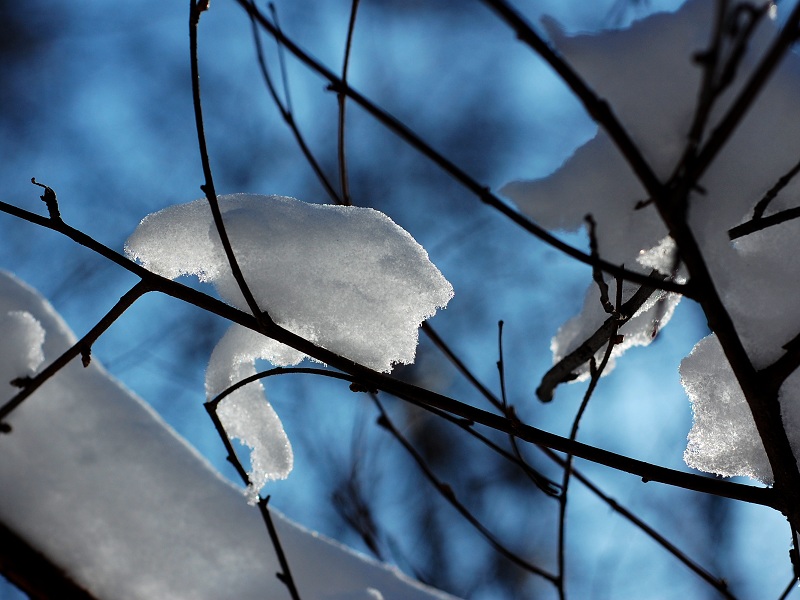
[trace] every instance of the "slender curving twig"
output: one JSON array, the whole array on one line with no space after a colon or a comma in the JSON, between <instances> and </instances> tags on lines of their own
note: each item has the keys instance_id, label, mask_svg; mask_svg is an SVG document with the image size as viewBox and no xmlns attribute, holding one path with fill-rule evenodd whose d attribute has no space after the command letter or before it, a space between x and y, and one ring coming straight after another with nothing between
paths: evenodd
<instances>
[{"instance_id":1,"label":"slender curving twig","mask_svg":"<svg viewBox=\"0 0 800 600\"><path fill-rule=\"evenodd\" d=\"M300 600L300 596L295 583L284 551L272 519L268 506L269 496L265 498L259 497L257 504L258 508L266 527L275 551L281 571L277 572L276 576L286 587L293 600ZM204 406L227 452L227 460L234 468L246 486L253 484L237 455L220 419L217 412L220 396L212 400L205 402ZM238 389L242 385L237 385L224 391L222 397Z\"/></svg>"},{"instance_id":2,"label":"slender curving twig","mask_svg":"<svg viewBox=\"0 0 800 600\"><path fill-rule=\"evenodd\" d=\"M250 15L253 36L257 59L262 78L267 88L269 94L282 117L292 133L301 151L309 165L329 196L335 203L340 204L338 194L315 157L297 124L291 111L290 106L281 101L268 69L260 34L256 20ZM285 94L288 98L288 81L284 80L286 90Z\"/></svg>"},{"instance_id":3,"label":"slender curving twig","mask_svg":"<svg viewBox=\"0 0 800 600\"><path fill-rule=\"evenodd\" d=\"M351 205L349 186L349 181L345 148L345 130L346 100L347 96L344 93L338 92L337 97L339 107L338 126L338 157L342 204L347 205ZM352 0L351 11L349 21L345 47L341 79L345 86L347 85L348 70L355 26L356 18L359 5L359 0Z\"/></svg>"},{"instance_id":4,"label":"slender curving twig","mask_svg":"<svg viewBox=\"0 0 800 600\"><path fill-rule=\"evenodd\" d=\"M88 333L35 376L15 380L11 383L23 389L0 407L0 432L7 433L11 431L11 426L3 421L43 384L57 373L76 357L81 356L84 368L89 365L92 345L135 301L151 290L147 282L141 280L123 295L117 303L106 313Z\"/></svg>"},{"instance_id":5,"label":"slender curving twig","mask_svg":"<svg viewBox=\"0 0 800 600\"><path fill-rule=\"evenodd\" d=\"M479 532L496 551L520 567L554 584L557 582L557 577L551 573L525 560L516 553L507 548L489 529L478 520L464 504L459 501L452 487L440 480L419 453L394 425L377 396L373 394L372 398L380 413L378 424L389 432L403 447L416 463L423 474L440 494L446 500Z\"/></svg>"},{"instance_id":6,"label":"slender curving twig","mask_svg":"<svg viewBox=\"0 0 800 600\"><path fill-rule=\"evenodd\" d=\"M143 279L152 289L191 304L251 330L262 333L320 361L356 377L361 384L385 391L427 410L438 409L507 434L511 433L521 440L538 445L547 446L562 452L571 452L578 457L639 476L645 481L656 481L682 488L777 508L781 505L781 500L771 488L759 488L700 476L655 465L567 439L523 423L512 421L506 417L482 410L444 395L411 384L372 370L323 348L274 323L266 327L252 316L197 290L151 272L64 222L58 222L1 201L0 211L63 234L82 246L99 254Z\"/></svg>"},{"instance_id":7,"label":"slender curving twig","mask_svg":"<svg viewBox=\"0 0 800 600\"><path fill-rule=\"evenodd\" d=\"M559 498L558 543L558 590L561 600L566 600L566 522L569 487L573 468L573 455L568 452L561 485L561 494ZM576 440L581 419L605 369L611 357L613 349L617 342L616 336L620 321L615 325L607 342L606 350L599 365L596 365L594 357L590 358L590 371L591 375L589 384L573 421L569 436L569 440ZM615 303L611 308L612 317L618 315L622 305L622 281L617 278ZM601 302L606 309L609 302L607 294L607 286L604 281L601 287Z\"/></svg>"},{"instance_id":8,"label":"slender curving twig","mask_svg":"<svg viewBox=\"0 0 800 600\"><path fill-rule=\"evenodd\" d=\"M237 260L225 227L213 181L205 134L202 111L200 89L198 55L198 27L201 14L208 9L208 0L190 0L190 16L189 20L191 77L193 102L198 142L205 182L200 188L206 195L212 214L214 222L234 278L252 314L260 321L271 322L269 315L261 310L246 281Z\"/></svg>"}]
</instances>

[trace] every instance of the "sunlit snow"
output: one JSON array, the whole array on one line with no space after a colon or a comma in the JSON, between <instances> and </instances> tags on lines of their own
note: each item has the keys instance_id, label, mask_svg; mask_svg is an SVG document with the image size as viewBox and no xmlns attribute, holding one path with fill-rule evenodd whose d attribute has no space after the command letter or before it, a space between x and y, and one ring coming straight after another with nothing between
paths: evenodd
<instances>
[{"instance_id":1,"label":"sunlit snow","mask_svg":"<svg viewBox=\"0 0 800 600\"><path fill-rule=\"evenodd\" d=\"M800 159L800 120L795 118L800 97L800 60L792 53L780 65L742 123L700 181L704 192L691 195L688 217L717 288L757 369L782 356L782 346L800 331L800 305L797 301L800 261L795 261L800 228L795 220L731 242L727 230L749 219L758 200ZM544 22L552 42L594 90L607 101L659 177L668 179L683 152L693 116L703 70L692 58L709 46L717 2L690 0L677 13L652 15L627 29L569 37L551 19ZM667 233L652 205L636 211L636 202L648 199L645 190L602 129L550 176L534 181L516 181L501 190L527 214L550 229L577 230L588 213L594 217L600 256L611 262L635 269L637 257L652 255ZM746 403L741 411L736 399L741 393L721 352L715 352L712 339L701 343L680 369L696 415L685 457L691 466L722 475L748 475L766 482L772 477ZM569 352L606 319L595 286L589 290L583 312L565 325L553 340L555 359ZM775 22L762 18L738 71L737 79L712 111L709 130L720 120L777 30ZM795 448L800 450L800 414L800 395L787 383L781 391L783 417ZM771 204L767 214L795 205L800 193L800 182L795 178ZM646 344L651 317L644 313L637 321L626 324L622 332ZM678 300L672 296L657 312L663 328ZM646 272L658 262L639 261L641 272ZM703 382L720 377L713 385Z\"/></svg>"},{"instance_id":2,"label":"sunlit snow","mask_svg":"<svg viewBox=\"0 0 800 600\"><path fill-rule=\"evenodd\" d=\"M424 249L405 231L384 214L371 208L312 204L285 197L236 194L219 197L220 208L237 261L259 305L276 323L325 348L378 371L388 372L395 364L414 362L420 324L453 297L453 288L430 261ZM222 298L244 311L248 309L227 261L206 199L164 209L145 218L126 243L125 252L153 272L172 278L182 275L196 275L203 281L213 282ZM220 414L227 431L253 448L250 499L268 480L287 476L292 464L291 448L276 414L264 399L260 383L236 391L220 403ZM255 373L254 361L261 358L280 366L295 364L305 356L279 342L247 332L234 325L212 355L205 384L210 398L245 376Z\"/></svg>"},{"instance_id":3,"label":"sunlit snow","mask_svg":"<svg viewBox=\"0 0 800 600\"><path fill-rule=\"evenodd\" d=\"M259 511L243 502L240 493L167 426L157 414L108 375L95 357L87 369L74 359L7 418L14 431L0 436L0 520L97 598L135 600L169 599L194 600L289 598L288 591L275 576L280 567ZM344 600L449 598L408 579L394 569L369 560L292 523L273 510L276 527L302 599L336 598ZM18 391L6 382L51 362L77 340L43 297L11 275L0 271L0 314L12 316L0 319L0 380L7 384L0 392L0 401L8 400Z\"/></svg>"}]
</instances>

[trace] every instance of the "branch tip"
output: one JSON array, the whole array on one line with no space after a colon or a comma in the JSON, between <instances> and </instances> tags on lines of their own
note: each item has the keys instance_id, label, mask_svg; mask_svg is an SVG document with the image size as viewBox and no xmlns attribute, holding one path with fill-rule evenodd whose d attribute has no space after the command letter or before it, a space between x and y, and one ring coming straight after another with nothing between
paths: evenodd
<instances>
[{"instance_id":1,"label":"branch tip","mask_svg":"<svg viewBox=\"0 0 800 600\"><path fill-rule=\"evenodd\" d=\"M50 187L36 181L34 176L31 179L31 183L46 190L40 198L46 205L51 220L57 221L61 221L61 217L58 205L58 203L55 191Z\"/></svg>"},{"instance_id":2,"label":"branch tip","mask_svg":"<svg viewBox=\"0 0 800 600\"><path fill-rule=\"evenodd\" d=\"M33 380L32 376L27 376L18 377L13 379L9 382L12 386L23 389L27 387Z\"/></svg>"},{"instance_id":3,"label":"branch tip","mask_svg":"<svg viewBox=\"0 0 800 600\"><path fill-rule=\"evenodd\" d=\"M80 352L81 360L83 367L86 368L90 365L91 361L91 346L86 348L82 348Z\"/></svg>"}]
</instances>

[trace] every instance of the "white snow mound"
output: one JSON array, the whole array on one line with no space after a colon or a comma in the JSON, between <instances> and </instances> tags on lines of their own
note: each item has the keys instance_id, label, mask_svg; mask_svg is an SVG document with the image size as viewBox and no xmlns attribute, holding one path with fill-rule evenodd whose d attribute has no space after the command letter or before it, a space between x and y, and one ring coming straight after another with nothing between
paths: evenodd
<instances>
[{"instance_id":1,"label":"white snow mound","mask_svg":"<svg viewBox=\"0 0 800 600\"><path fill-rule=\"evenodd\" d=\"M775 70L732 136L698 182L703 189L691 192L687 216L710 273L755 368L762 369L785 353L783 346L800 331L800 305L797 301L800 261L795 260L800 239L800 220L792 220L730 242L729 229L751 219L756 204L796 163L800 154L800 120L795 117L800 95L800 58L791 51ZM606 100L657 176L664 181L674 172L685 148L702 82L703 69L694 58L711 45L717 2L689 0L677 12L652 15L625 29L567 37L551 19L545 25L555 47L598 95ZM576 230L584 225L585 214L594 216L600 257L647 273L653 267L664 273L674 268L664 226L652 204L636 210L637 202L647 200L647 192L603 129L573 153L553 174L539 180L511 182L501 189L526 214L549 229ZM681 366L682 379L693 404L695 417L685 458L691 466L725 476L747 475L768 483L773 478L748 408L722 352L710 341L702 341ZM760 20L738 68L736 80L719 99L710 114L706 134L720 122L777 33L777 23L767 18ZM593 284L582 313L563 326L551 344L556 359L572 351L608 317L600 308L599 295ZM648 344L655 317L664 328L679 298L669 295L656 307L643 308L640 315L622 328L627 345ZM800 383L792 384L792 378L784 384L780 394L783 420L796 454L800 448ZM764 216L796 205L800 189L800 178L794 177L772 202ZM726 37L724 52L730 52L730 39Z\"/></svg>"},{"instance_id":2,"label":"white snow mound","mask_svg":"<svg viewBox=\"0 0 800 600\"><path fill-rule=\"evenodd\" d=\"M414 361L420 324L449 302L454 290L413 237L384 214L373 209L307 203L287 197L246 194L220 195L219 205L234 254L258 305L278 324L316 344L377 371L387 372L396 364ZM125 244L126 253L152 271L169 278L195 274L202 281L213 282L222 299L243 310L248 309L229 266L206 199L164 209L145 218ZM257 405L264 402L261 384L252 384L221 401L220 414L226 429L254 449L252 479L256 490L267 480L287 476L292 464L291 447L272 408ZM263 358L281 367L298 363L304 355L273 340L245 332L234 326L212 355L205 385L211 398L236 381L255 372L254 360Z\"/></svg>"}]
</instances>

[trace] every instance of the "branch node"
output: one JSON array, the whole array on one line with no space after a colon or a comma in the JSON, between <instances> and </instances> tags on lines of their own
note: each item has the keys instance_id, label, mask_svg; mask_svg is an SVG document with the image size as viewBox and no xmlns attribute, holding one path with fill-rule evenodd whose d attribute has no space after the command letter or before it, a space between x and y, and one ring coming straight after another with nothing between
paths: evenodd
<instances>
[{"instance_id":1,"label":"branch node","mask_svg":"<svg viewBox=\"0 0 800 600\"><path fill-rule=\"evenodd\" d=\"M83 367L86 368L90 365L91 361L91 346L87 347L81 348L80 354Z\"/></svg>"},{"instance_id":2,"label":"branch node","mask_svg":"<svg viewBox=\"0 0 800 600\"><path fill-rule=\"evenodd\" d=\"M30 181L35 185L45 189L44 194L39 197L45 203L51 220L56 221L62 221L58 205L56 194L52 188L36 181L34 176Z\"/></svg>"},{"instance_id":3,"label":"branch node","mask_svg":"<svg viewBox=\"0 0 800 600\"><path fill-rule=\"evenodd\" d=\"M34 379L30 376L25 376L19 377L12 379L9 383L13 386L22 389L27 388Z\"/></svg>"},{"instance_id":4,"label":"branch node","mask_svg":"<svg viewBox=\"0 0 800 600\"><path fill-rule=\"evenodd\" d=\"M357 393L378 393L378 389L371 385L365 384L358 382L354 382L350 384L349 388L352 392Z\"/></svg>"}]
</instances>

